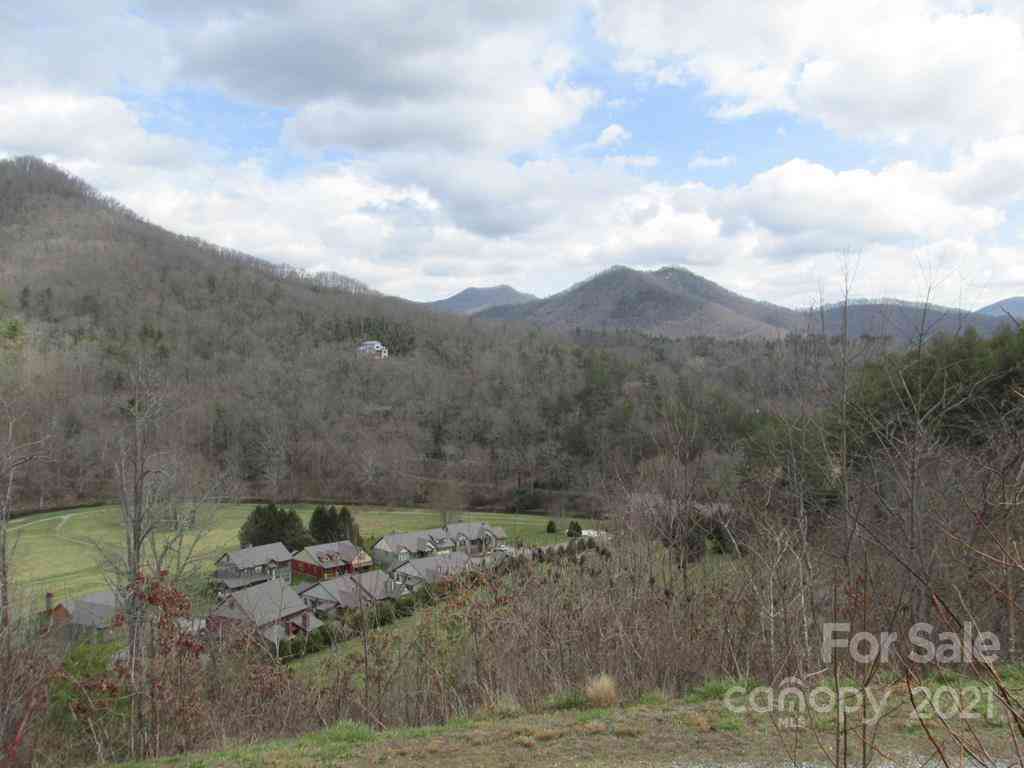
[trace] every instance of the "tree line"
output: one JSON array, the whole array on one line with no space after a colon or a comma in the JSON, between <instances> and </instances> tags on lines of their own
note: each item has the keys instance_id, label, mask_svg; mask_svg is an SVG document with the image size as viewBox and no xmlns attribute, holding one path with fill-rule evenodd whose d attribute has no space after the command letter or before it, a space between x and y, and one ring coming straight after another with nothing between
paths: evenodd
<instances>
[{"instance_id":1,"label":"tree line","mask_svg":"<svg viewBox=\"0 0 1024 768\"><path fill-rule=\"evenodd\" d=\"M349 508L344 506L339 509L334 506L317 505L314 509L307 527L295 510L271 503L255 506L241 527L239 534L240 545L251 547L280 542L294 553L310 545L331 543L348 540L360 548L366 548L358 526Z\"/></svg>"}]
</instances>

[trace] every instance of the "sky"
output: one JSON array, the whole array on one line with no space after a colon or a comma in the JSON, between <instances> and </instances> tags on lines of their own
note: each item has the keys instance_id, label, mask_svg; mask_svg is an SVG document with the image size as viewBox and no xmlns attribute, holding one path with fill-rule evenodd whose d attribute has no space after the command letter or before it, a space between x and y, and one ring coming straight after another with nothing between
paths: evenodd
<instances>
[{"instance_id":1,"label":"sky","mask_svg":"<svg viewBox=\"0 0 1024 768\"><path fill-rule=\"evenodd\" d=\"M0 157L33 154L55 162L164 227L296 267L345 273L380 291L422 301L441 298L467 287L502 284L546 296L615 264L645 269L681 265L746 295L794 307L838 299L847 273L855 296L930 300L971 309L1024 291L1024 0L860 0L687 0L384 0L380 2L240 0L0 0Z\"/></svg>"}]
</instances>

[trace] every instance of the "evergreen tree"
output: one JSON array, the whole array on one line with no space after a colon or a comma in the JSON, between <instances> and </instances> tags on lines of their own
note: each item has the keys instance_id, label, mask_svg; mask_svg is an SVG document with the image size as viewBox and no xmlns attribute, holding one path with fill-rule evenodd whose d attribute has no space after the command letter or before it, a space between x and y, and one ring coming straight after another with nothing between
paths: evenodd
<instances>
[{"instance_id":1,"label":"evergreen tree","mask_svg":"<svg viewBox=\"0 0 1024 768\"><path fill-rule=\"evenodd\" d=\"M348 508L343 506L340 511L339 516L339 527L342 532L343 538L348 540L357 546L364 548L360 530L358 525L355 520L354 516Z\"/></svg>"},{"instance_id":2,"label":"evergreen tree","mask_svg":"<svg viewBox=\"0 0 1024 768\"><path fill-rule=\"evenodd\" d=\"M258 546L281 541L290 551L296 551L313 542L296 510L283 508L271 503L266 505L257 505L250 514L240 530L239 539L242 546Z\"/></svg>"},{"instance_id":3,"label":"evergreen tree","mask_svg":"<svg viewBox=\"0 0 1024 768\"><path fill-rule=\"evenodd\" d=\"M334 506L326 507L319 505L314 509L309 526L309 532L315 543L329 543L343 540L348 537L341 521L341 517Z\"/></svg>"}]
</instances>

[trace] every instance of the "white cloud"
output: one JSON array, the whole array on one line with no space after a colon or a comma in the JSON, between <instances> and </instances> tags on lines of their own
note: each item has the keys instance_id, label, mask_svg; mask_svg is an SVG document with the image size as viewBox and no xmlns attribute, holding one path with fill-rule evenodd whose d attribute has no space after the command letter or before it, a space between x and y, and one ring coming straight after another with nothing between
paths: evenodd
<instances>
[{"instance_id":1,"label":"white cloud","mask_svg":"<svg viewBox=\"0 0 1024 768\"><path fill-rule=\"evenodd\" d=\"M172 52L164 31L135 12L129 0L91 0L87 3L53 0L34 0L30 3L7 3L0 11L0 85L16 85L21 88L40 86L79 90L95 89L108 90L128 82L135 88L157 89L167 82L173 66Z\"/></svg>"},{"instance_id":2,"label":"white cloud","mask_svg":"<svg viewBox=\"0 0 1024 768\"><path fill-rule=\"evenodd\" d=\"M371 151L417 148L458 151L486 148L505 153L536 148L556 133L575 124L601 96L595 89L577 86L567 79L575 56L562 41L562 27L572 21L570 4L531 2L503 5L469 2L438 3L422 0L355 5L303 0L288 4L270 4L253 0L226 12L219 6L193 6L188 13L159 11L174 43L178 77L218 88L237 98L295 110L285 132L289 139L312 150L339 147Z\"/></svg>"},{"instance_id":3,"label":"white cloud","mask_svg":"<svg viewBox=\"0 0 1024 768\"><path fill-rule=\"evenodd\" d=\"M895 3L873 0L857 3L811 0L789 0L779 3L696 2L681 5L670 0L595 0L595 25L600 36L617 47L619 68L643 74L660 83L677 84L697 80L718 103L717 115L737 118L777 109L816 119L845 135L908 142L917 138L963 145L1024 129L1024 26L1008 12L1015 3L998 4L993 11L978 3L955 3L911 0Z\"/></svg>"},{"instance_id":4,"label":"white cloud","mask_svg":"<svg viewBox=\"0 0 1024 768\"><path fill-rule=\"evenodd\" d=\"M831 290L837 251L853 248L862 255L860 293L916 298L925 264L942 277L938 299L955 303L964 290L980 300L1024 290L1021 241L1001 242L1024 195L1024 59L1019 7L998 1L990 11L924 2L845 4L792 0L771 4L623 2L596 0L595 29L618 51L618 66L663 83L701 83L723 118L780 110L816 120L845 135L886 140L888 163L878 168L837 170L800 157L775 164L741 183L722 187L673 181L672 153L624 154L631 132L612 122L590 144L561 155L557 139L601 102L600 86L576 81L575 14L567 3L387 2L352 7L302 0L289 8L256 0L219 3L99 0L85 12L74 4L48 0L37 24L36 5L0 26L0 155L30 153L51 157L161 225L272 259L348 273L386 292L427 299L471 283L508 282L540 294L550 293L615 262L649 267L682 262L738 291L785 303L809 303L822 279ZM112 94L143 90L145 103L166 103L168 86L237 103L269 105L286 117L282 144L303 149L302 164L281 177L242 145L235 160L201 142L154 130L139 110ZM698 154L689 160L690 169L727 167L734 157ZM320 161L318 149L348 149L346 164ZM899 160L899 142L919 139L930 147ZM124 40L123 58L108 53L108 39ZM640 104L639 97L606 102L608 108Z\"/></svg>"},{"instance_id":5,"label":"white cloud","mask_svg":"<svg viewBox=\"0 0 1024 768\"><path fill-rule=\"evenodd\" d=\"M943 174L926 171L907 161L887 167L876 173L864 170L835 172L823 166L796 159L757 175L742 187L726 189L714 197L713 209L724 219L727 231L754 231L760 234L759 252L777 258L796 258L805 254L866 247L874 243L901 244L912 248L930 240L975 237L993 230L1005 220L1002 211L991 206L966 204L957 200Z\"/></svg>"},{"instance_id":6,"label":"white cloud","mask_svg":"<svg viewBox=\"0 0 1024 768\"><path fill-rule=\"evenodd\" d=\"M439 103L421 102L361 106L346 99L333 99L308 105L286 124L285 136L296 145L317 148L340 146L356 147L364 150L389 151L401 149L439 149L464 151L479 148L508 152L536 147L560 130L577 122L584 112L598 100L598 94L594 90L572 88L563 84L531 87L516 93L507 93L499 100L456 100Z\"/></svg>"},{"instance_id":7,"label":"white cloud","mask_svg":"<svg viewBox=\"0 0 1024 768\"><path fill-rule=\"evenodd\" d=\"M619 145L628 141L631 137L631 132L619 124L611 124L601 131L595 143L597 147L605 148Z\"/></svg>"},{"instance_id":8,"label":"white cloud","mask_svg":"<svg viewBox=\"0 0 1024 768\"><path fill-rule=\"evenodd\" d=\"M906 296L921 261L956 270L973 295L996 298L1018 282L1020 248L984 244L1005 220L1003 202L1020 197L1020 186L984 169L1010 167L1020 153L1019 140L980 144L958 156L945 171L932 171L906 161L875 170L838 171L799 159L770 168L741 185L718 188L696 183L678 185L643 179L631 170L651 167L656 158L616 155L593 160L547 158L514 163L483 151L438 157L418 152L386 153L377 160L345 165L315 163L284 178L273 178L260 161L229 162L202 146L148 132L135 112L117 99L53 92L5 93L0 113L0 154L29 152L50 156L158 224L274 260L349 273L383 291L427 299L471 282L508 282L540 294L550 293L613 263L650 267L676 263L691 265L709 277L762 298L793 303L810 302L819 282L834 272L836 251L858 249L867 265L862 293ZM939 299L957 301L963 285L947 280Z\"/></svg>"},{"instance_id":9,"label":"white cloud","mask_svg":"<svg viewBox=\"0 0 1024 768\"><path fill-rule=\"evenodd\" d=\"M734 155L726 155L718 157L712 157L706 156L703 152L699 152L689 160L687 167L692 170L706 168L724 168L733 166L737 160Z\"/></svg>"},{"instance_id":10,"label":"white cloud","mask_svg":"<svg viewBox=\"0 0 1024 768\"><path fill-rule=\"evenodd\" d=\"M196 150L188 141L171 136L152 133L145 130L139 117L120 100L108 97L83 95L63 90L51 90L0 86L0 145L13 154L39 152L58 153L66 157L90 157L95 163L112 162L140 163L158 167L179 165L191 160Z\"/></svg>"}]
</instances>

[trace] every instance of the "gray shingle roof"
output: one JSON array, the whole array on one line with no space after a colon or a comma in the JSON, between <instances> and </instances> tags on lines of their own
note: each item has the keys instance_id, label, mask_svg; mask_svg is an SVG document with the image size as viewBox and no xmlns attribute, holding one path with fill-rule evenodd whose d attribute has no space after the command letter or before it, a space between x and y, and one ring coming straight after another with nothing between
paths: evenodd
<instances>
[{"instance_id":1,"label":"gray shingle roof","mask_svg":"<svg viewBox=\"0 0 1024 768\"><path fill-rule=\"evenodd\" d=\"M493 527L483 522L469 522L467 523L452 523L447 526L406 533L394 533L384 536L374 547L384 551L397 552L404 548L412 552L428 552L433 547L447 543L455 544L461 535L472 541L482 539L485 533L490 533L500 540L506 538L505 531L499 527Z\"/></svg>"},{"instance_id":2,"label":"gray shingle roof","mask_svg":"<svg viewBox=\"0 0 1024 768\"><path fill-rule=\"evenodd\" d=\"M345 574L333 579L317 583L306 588L300 593L304 596L309 596L321 600L329 600L344 608L355 608L368 601L368 597L364 594L361 599L359 588L349 575Z\"/></svg>"},{"instance_id":3,"label":"gray shingle roof","mask_svg":"<svg viewBox=\"0 0 1024 768\"><path fill-rule=\"evenodd\" d=\"M375 544L374 549L380 549L384 551L397 552L404 548L412 552L429 551L433 548L427 531L408 533L392 533L385 536Z\"/></svg>"},{"instance_id":4,"label":"gray shingle roof","mask_svg":"<svg viewBox=\"0 0 1024 768\"><path fill-rule=\"evenodd\" d=\"M275 562L281 563L290 561L292 556L288 549L280 541L269 544L246 548L228 553L224 556L239 569L247 569Z\"/></svg>"},{"instance_id":5,"label":"gray shingle roof","mask_svg":"<svg viewBox=\"0 0 1024 768\"><path fill-rule=\"evenodd\" d=\"M395 585L392 579L381 570L371 570L351 575L351 579L359 584L370 598L376 601L399 597L408 591L400 585ZM389 591L389 582L393 585Z\"/></svg>"},{"instance_id":6,"label":"gray shingle roof","mask_svg":"<svg viewBox=\"0 0 1024 768\"><path fill-rule=\"evenodd\" d=\"M449 555L432 556L408 561L394 570L396 574L403 575L424 581L428 583L434 583L454 576L470 568L472 563L471 558L460 552L455 552Z\"/></svg>"},{"instance_id":7,"label":"gray shingle roof","mask_svg":"<svg viewBox=\"0 0 1024 768\"><path fill-rule=\"evenodd\" d=\"M308 596L316 599L333 601L341 608L358 608L370 603L398 597L408 593L402 585L393 582L383 571L374 570L355 574L345 574L334 579L307 586L299 592L304 597Z\"/></svg>"},{"instance_id":8,"label":"gray shingle roof","mask_svg":"<svg viewBox=\"0 0 1024 768\"><path fill-rule=\"evenodd\" d=\"M233 577L214 577L214 581L228 590L236 590L269 580L270 575L265 573L257 575Z\"/></svg>"},{"instance_id":9,"label":"gray shingle roof","mask_svg":"<svg viewBox=\"0 0 1024 768\"><path fill-rule=\"evenodd\" d=\"M351 563L360 556L361 550L350 541L343 541L313 545L305 548L304 552L308 552L323 565L329 565L337 563Z\"/></svg>"},{"instance_id":10,"label":"gray shingle roof","mask_svg":"<svg viewBox=\"0 0 1024 768\"><path fill-rule=\"evenodd\" d=\"M114 592L106 591L86 595L71 602L67 607L72 623L99 629L104 629L110 626L120 609L119 597Z\"/></svg>"},{"instance_id":11,"label":"gray shingle roof","mask_svg":"<svg viewBox=\"0 0 1024 768\"><path fill-rule=\"evenodd\" d=\"M272 580L242 590L233 594L217 607L211 615L231 619L246 619L261 627L267 624L277 621L286 616L306 610L307 606L289 585L280 580Z\"/></svg>"}]
</instances>

